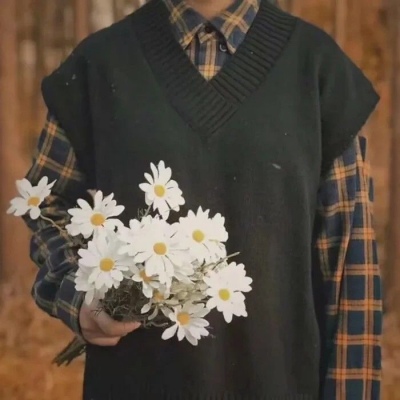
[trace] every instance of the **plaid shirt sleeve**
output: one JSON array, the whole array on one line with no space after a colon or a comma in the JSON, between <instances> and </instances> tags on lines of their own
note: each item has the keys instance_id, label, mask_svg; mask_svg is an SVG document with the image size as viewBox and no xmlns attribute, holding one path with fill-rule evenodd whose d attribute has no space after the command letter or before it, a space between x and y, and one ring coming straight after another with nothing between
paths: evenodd
<instances>
[{"instance_id":1,"label":"plaid shirt sleeve","mask_svg":"<svg viewBox=\"0 0 400 400\"><path fill-rule=\"evenodd\" d=\"M324 321L326 329L323 335L322 400L378 400L380 396L382 309L381 278L377 258L377 251L372 218L373 186L365 156L366 148L366 138L359 136L353 145L340 157L336 160L329 174L322 184L320 189L317 216L319 223L315 244L318 266L322 272L323 284Z\"/></svg>"},{"instance_id":2,"label":"plaid shirt sleeve","mask_svg":"<svg viewBox=\"0 0 400 400\"><path fill-rule=\"evenodd\" d=\"M62 233L50 223L42 219L34 220L24 217L26 223L32 232L30 252L31 258L39 268L37 276L32 290L32 294L38 306L50 315L60 319L76 333L80 334L79 319L79 310L83 300L83 294L75 291L74 274L77 268L77 247L68 235ZM54 117L48 116L45 126L39 138L38 146L34 156L33 163L26 177L35 186L43 176L47 176L50 181L56 180L52 193L41 205L42 215L53 221L60 226L64 228L69 219L67 210L75 206L76 199L87 197L85 177L79 169L74 152L62 128Z\"/></svg>"}]
</instances>

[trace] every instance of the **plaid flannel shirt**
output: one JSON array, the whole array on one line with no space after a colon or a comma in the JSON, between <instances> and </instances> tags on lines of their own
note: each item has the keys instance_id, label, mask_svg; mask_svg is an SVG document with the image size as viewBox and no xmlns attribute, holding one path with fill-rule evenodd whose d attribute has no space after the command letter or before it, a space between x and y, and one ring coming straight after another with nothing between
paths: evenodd
<instances>
[{"instance_id":1,"label":"plaid flannel shirt","mask_svg":"<svg viewBox=\"0 0 400 400\"><path fill-rule=\"evenodd\" d=\"M321 293L324 321L322 349L324 361L321 366L323 387L321 397L326 400L378 400L380 391L381 352L380 343L382 316L380 271L377 263L376 244L372 222L372 197L373 189L365 154L366 140L360 135L341 157L337 158L328 175L322 183L319 191L314 244L314 269L324 281ZM245 36L259 8L259 0L239 0L212 21L207 21L182 0L164 0L170 12L170 20L177 39L188 56L206 79L211 79L235 51ZM44 220L31 221L25 218L33 233L31 244L31 257L38 266L39 270L32 292L37 304L49 314L62 320L79 335L79 309L84 297L74 289L74 272L77 267L76 248L73 242ZM86 196L85 177L77 164L74 151L56 117L49 115L39 141L33 164L26 177L35 185L42 176L48 176L50 180L57 180L53 193L44 203L42 213L62 226L68 219L67 209L74 206L77 198Z\"/></svg>"}]
</instances>

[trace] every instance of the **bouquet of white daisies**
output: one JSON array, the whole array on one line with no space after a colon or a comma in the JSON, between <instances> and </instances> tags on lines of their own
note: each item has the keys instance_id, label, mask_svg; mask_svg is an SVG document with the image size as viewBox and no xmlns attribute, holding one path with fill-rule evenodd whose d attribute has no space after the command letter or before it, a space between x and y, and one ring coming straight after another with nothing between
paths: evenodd
<instances>
[{"instance_id":1,"label":"bouquet of white daisies","mask_svg":"<svg viewBox=\"0 0 400 400\"><path fill-rule=\"evenodd\" d=\"M190 211L176 223L168 223L170 211L178 212L185 201L177 182L171 179L172 171L161 160L158 165L151 164L152 174L144 173L147 182L138 185L145 195L144 199L147 209L139 211L139 218L131 220L126 227L118 217L124 212L124 206L117 204L113 194L104 197L101 191L93 192L93 205L82 199L77 200L78 207L68 210L70 222L63 228L41 214L40 205L50 193L55 182L49 183L46 176L34 188L27 179L16 182L20 196L12 200L8 212L18 216L28 214L32 219L43 218L81 243L78 252L78 267L75 280L76 290L85 293L85 302L90 305L93 301L99 304L99 311L103 310L117 320L141 322L143 327L155 326L164 329L161 336L165 341L176 335L181 342L184 338L193 345L198 345L198 340L209 335L209 322L204 318L214 309L222 313L226 323L231 322L233 316L247 316L244 293L251 290L252 279L246 275L245 265L227 261L238 253L227 256L225 244L228 239L224 218L219 214L210 217L209 211L199 207L197 211ZM84 352L85 344L81 338L76 338L54 359L57 364L68 363Z\"/></svg>"}]
</instances>

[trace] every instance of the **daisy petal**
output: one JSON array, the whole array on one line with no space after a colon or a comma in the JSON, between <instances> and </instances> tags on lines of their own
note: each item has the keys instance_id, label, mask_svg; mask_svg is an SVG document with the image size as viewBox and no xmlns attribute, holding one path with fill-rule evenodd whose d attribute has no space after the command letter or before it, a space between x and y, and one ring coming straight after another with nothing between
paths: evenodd
<instances>
[{"instance_id":1,"label":"daisy petal","mask_svg":"<svg viewBox=\"0 0 400 400\"><path fill-rule=\"evenodd\" d=\"M171 338L175 335L178 328L178 325L176 324L164 330L164 332L162 334L162 338L163 340L167 340Z\"/></svg>"},{"instance_id":2,"label":"daisy petal","mask_svg":"<svg viewBox=\"0 0 400 400\"><path fill-rule=\"evenodd\" d=\"M103 200L103 194L100 190L96 192L94 198L94 209L96 209L96 210L100 208Z\"/></svg>"},{"instance_id":3,"label":"daisy petal","mask_svg":"<svg viewBox=\"0 0 400 400\"><path fill-rule=\"evenodd\" d=\"M194 346L197 346L198 344L198 340L193 336L192 336L190 332L186 332L186 338L189 342L190 343Z\"/></svg>"},{"instance_id":4,"label":"daisy petal","mask_svg":"<svg viewBox=\"0 0 400 400\"><path fill-rule=\"evenodd\" d=\"M148 183L141 183L143 184L139 184L139 187L142 191L147 192L151 191L153 186Z\"/></svg>"},{"instance_id":5,"label":"daisy petal","mask_svg":"<svg viewBox=\"0 0 400 400\"><path fill-rule=\"evenodd\" d=\"M159 177L158 175L158 171L156 167L152 162L150 165L154 178L154 182L158 181Z\"/></svg>"},{"instance_id":6,"label":"daisy petal","mask_svg":"<svg viewBox=\"0 0 400 400\"><path fill-rule=\"evenodd\" d=\"M113 217L118 216L123 213L124 209L125 211L125 206L119 205L114 207L111 212L108 212L106 213L108 217Z\"/></svg>"},{"instance_id":7,"label":"daisy petal","mask_svg":"<svg viewBox=\"0 0 400 400\"><path fill-rule=\"evenodd\" d=\"M223 315L226 322L229 323L232 321L233 316L232 312L228 311L223 311Z\"/></svg>"},{"instance_id":8,"label":"daisy petal","mask_svg":"<svg viewBox=\"0 0 400 400\"><path fill-rule=\"evenodd\" d=\"M178 340L181 341L184 339L185 335L185 331L183 327L181 326L179 326L178 329L178 334L177 332Z\"/></svg>"},{"instance_id":9,"label":"daisy petal","mask_svg":"<svg viewBox=\"0 0 400 400\"><path fill-rule=\"evenodd\" d=\"M92 210L92 209L88 202L82 199L78 199L77 202L78 205L84 210Z\"/></svg>"},{"instance_id":10,"label":"daisy petal","mask_svg":"<svg viewBox=\"0 0 400 400\"><path fill-rule=\"evenodd\" d=\"M172 175L172 171L171 168L167 168L160 170L160 177L159 175L160 184L165 185L168 183Z\"/></svg>"},{"instance_id":11,"label":"daisy petal","mask_svg":"<svg viewBox=\"0 0 400 400\"><path fill-rule=\"evenodd\" d=\"M32 184L25 178L21 180L17 180L16 183L17 188L20 194L25 197L29 197L32 190Z\"/></svg>"},{"instance_id":12,"label":"daisy petal","mask_svg":"<svg viewBox=\"0 0 400 400\"><path fill-rule=\"evenodd\" d=\"M30 218L34 220L38 219L41 213L40 209L38 208L40 207L32 207L30 211Z\"/></svg>"},{"instance_id":13,"label":"daisy petal","mask_svg":"<svg viewBox=\"0 0 400 400\"><path fill-rule=\"evenodd\" d=\"M142 307L141 312L143 314L144 314L150 311L151 307L151 302L150 302L146 304Z\"/></svg>"}]
</instances>

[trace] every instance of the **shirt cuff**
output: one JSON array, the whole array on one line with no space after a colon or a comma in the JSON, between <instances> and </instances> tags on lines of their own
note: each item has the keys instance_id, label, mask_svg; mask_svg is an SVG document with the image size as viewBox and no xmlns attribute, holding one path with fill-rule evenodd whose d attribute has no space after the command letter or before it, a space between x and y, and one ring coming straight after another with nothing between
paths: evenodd
<instances>
[{"instance_id":1,"label":"shirt cuff","mask_svg":"<svg viewBox=\"0 0 400 400\"><path fill-rule=\"evenodd\" d=\"M75 272L71 272L64 277L57 295L56 308L57 317L73 331L77 335L81 336L81 329L79 321L79 315L80 309L84 300L85 292L78 292L75 288Z\"/></svg>"}]
</instances>

